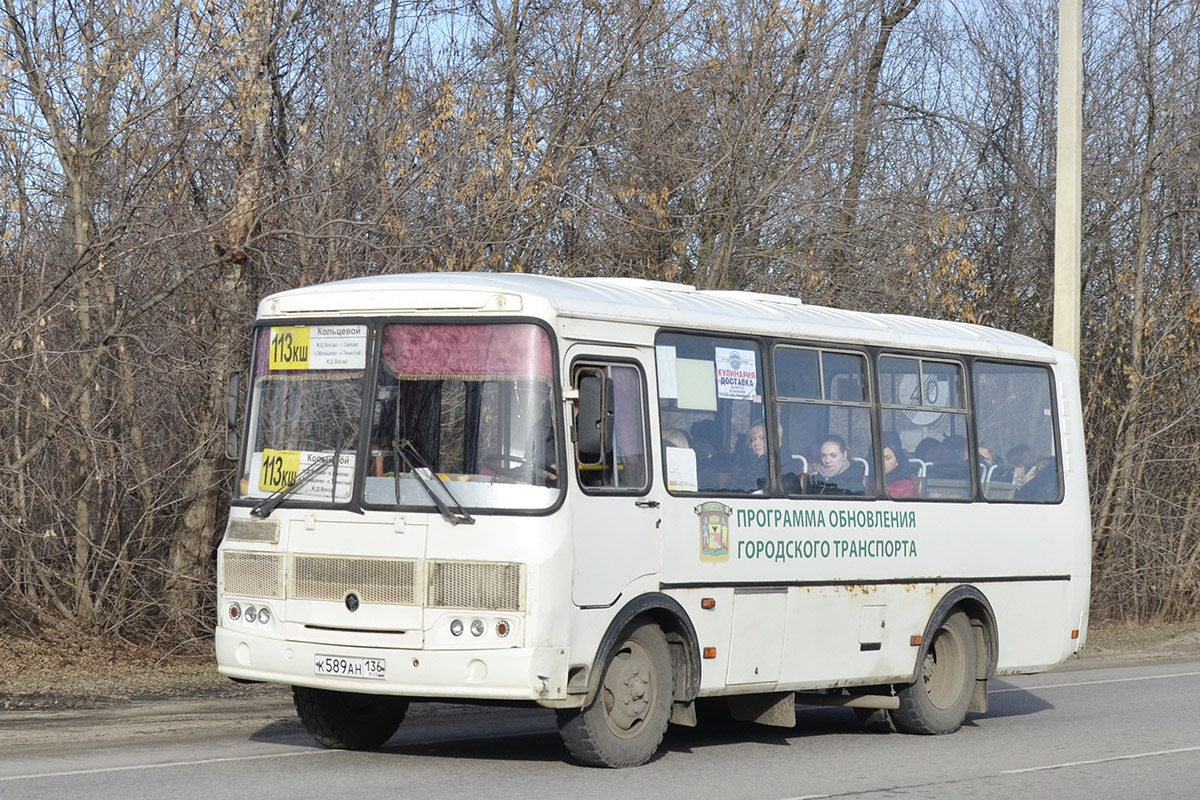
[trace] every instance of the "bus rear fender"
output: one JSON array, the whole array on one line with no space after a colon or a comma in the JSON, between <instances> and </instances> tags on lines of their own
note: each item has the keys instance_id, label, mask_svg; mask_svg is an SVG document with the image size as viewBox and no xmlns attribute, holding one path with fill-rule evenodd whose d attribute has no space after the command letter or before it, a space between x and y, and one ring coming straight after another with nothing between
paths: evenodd
<instances>
[{"instance_id":1,"label":"bus rear fender","mask_svg":"<svg viewBox=\"0 0 1200 800\"><path fill-rule=\"evenodd\" d=\"M602 638L591 666L572 665L568 680L568 694L583 695L583 707L591 703L598 689L606 665L611 655L620 642L623 632L637 621L646 620L654 623L663 631L671 652L673 673L674 701L671 722L695 725L692 703L698 693L700 682L700 656L695 629L683 607L673 597L657 592L637 596L623 607L610 623Z\"/></svg>"},{"instance_id":2,"label":"bus rear fender","mask_svg":"<svg viewBox=\"0 0 1200 800\"><path fill-rule=\"evenodd\" d=\"M982 713L987 711L987 680L995 671L998 661L998 636L994 612L988 600L977 587L969 585L959 585L947 592L938 603L928 620L916 656L911 681L914 682L920 678L922 666L935 633L944 620L957 609L965 612L970 619L978 655L975 690L968 711Z\"/></svg>"}]
</instances>

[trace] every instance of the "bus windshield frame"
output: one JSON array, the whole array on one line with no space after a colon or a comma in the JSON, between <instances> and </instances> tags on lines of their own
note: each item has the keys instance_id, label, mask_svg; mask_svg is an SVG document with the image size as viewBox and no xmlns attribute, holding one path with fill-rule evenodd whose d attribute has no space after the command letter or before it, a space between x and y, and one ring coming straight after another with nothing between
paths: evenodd
<instances>
[{"instance_id":1,"label":"bus windshield frame","mask_svg":"<svg viewBox=\"0 0 1200 800\"><path fill-rule=\"evenodd\" d=\"M438 512L457 521L470 522L470 512L545 513L561 502L557 466L561 461L561 403L553 339L545 328L528 320L471 322L386 320L258 326L256 333L237 501L255 504L257 516L280 505L358 507Z\"/></svg>"}]
</instances>

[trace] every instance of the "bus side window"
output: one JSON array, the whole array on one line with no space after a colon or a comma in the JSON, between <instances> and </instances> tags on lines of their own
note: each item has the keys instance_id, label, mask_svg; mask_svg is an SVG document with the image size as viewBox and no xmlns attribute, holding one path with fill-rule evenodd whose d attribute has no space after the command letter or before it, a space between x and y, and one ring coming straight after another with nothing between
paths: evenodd
<instances>
[{"instance_id":1,"label":"bus side window","mask_svg":"<svg viewBox=\"0 0 1200 800\"><path fill-rule=\"evenodd\" d=\"M753 339L664 331L655 339L659 420L664 437L674 430L687 433L692 454L664 453L664 480L670 492L698 492L704 494L767 493L772 485L769 456L752 452L751 439L752 427L757 422L761 424L765 417L762 347ZM773 431L766 437L768 449L775 446Z\"/></svg>"},{"instance_id":2,"label":"bus side window","mask_svg":"<svg viewBox=\"0 0 1200 800\"><path fill-rule=\"evenodd\" d=\"M614 365L576 367L574 384L580 393L572 430L579 484L589 491L623 491L640 492L646 486L646 453L643 384L639 370L630 365Z\"/></svg>"},{"instance_id":3,"label":"bus side window","mask_svg":"<svg viewBox=\"0 0 1200 800\"><path fill-rule=\"evenodd\" d=\"M808 494L829 497L860 497L875 495L874 443L871 422L869 380L866 357L861 353L836 351L780 344L774 350L777 406L781 430L784 491L790 495Z\"/></svg>"},{"instance_id":4,"label":"bus side window","mask_svg":"<svg viewBox=\"0 0 1200 800\"><path fill-rule=\"evenodd\" d=\"M1057 502L1062 495L1062 467L1056 440L1053 383L1049 370L1041 366L978 361L973 370L975 415L980 445L976 457L981 465L983 497L990 502Z\"/></svg>"}]
</instances>

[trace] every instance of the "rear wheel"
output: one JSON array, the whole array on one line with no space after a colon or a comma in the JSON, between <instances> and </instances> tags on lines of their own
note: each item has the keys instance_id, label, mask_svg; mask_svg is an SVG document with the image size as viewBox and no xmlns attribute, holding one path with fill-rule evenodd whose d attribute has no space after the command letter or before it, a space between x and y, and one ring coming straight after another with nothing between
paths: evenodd
<instances>
[{"instance_id":1,"label":"rear wheel","mask_svg":"<svg viewBox=\"0 0 1200 800\"><path fill-rule=\"evenodd\" d=\"M897 729L910 733L929 734L946 734L957 730L963 723L969 706L976 678L978 656L970 620L964 612L956 611L948 616L938 627L929 644L916 681L899 691L900 707L890 712Z\"/></svg>"},{"instance_id":2,"label":"rear wheel","mask_svg":"<svg viewBox=\"0 0 1200 800\"><path fill-rule=\"evenodd\" d=\"M643 623L628 628L606 664L600 685L590 705L585 708L558 711L558 722L561 736L568 750L580 761L591 766L618 767L637 766L649 760L657 751L667 727L673 696L673 679L669 648L661 629L654 624Z\"/></svg>"},{"instance_id":3,"label":"rear wheel","mask_svg":"<svg viewBox=\"0 0 1200 800\"><path fill-rule=\"evenodd\" d=\"M293 699L299 718L312 737L325 747L336 749L361 750L376 748L391 738L402 722L408 706L407 700L399 697L341 692L297 686L293 686Z\"/></svg>"}]
</instances>

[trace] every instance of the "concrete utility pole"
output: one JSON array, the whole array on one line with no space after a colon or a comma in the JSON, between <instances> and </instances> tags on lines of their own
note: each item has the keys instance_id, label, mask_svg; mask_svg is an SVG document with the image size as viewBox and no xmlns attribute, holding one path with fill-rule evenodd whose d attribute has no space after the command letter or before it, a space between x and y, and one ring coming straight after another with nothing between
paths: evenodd
<instances>
[{"instance_id":1,"label":"concrete utility pole","mask_svg":"<svg viewBox=\"0 0 1200 800\"><path fill-rule=\"evenodd\" d=\"M1079 358L1080 350L1081 284L1081 184L1082 142L1082 0L1060 0L1059 19L1059 59L1055 245L1055 273L1053 345Z\"/></svg>"}]
</instances>

